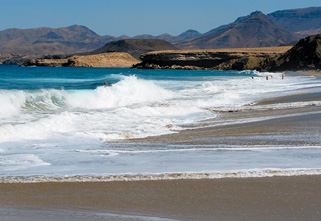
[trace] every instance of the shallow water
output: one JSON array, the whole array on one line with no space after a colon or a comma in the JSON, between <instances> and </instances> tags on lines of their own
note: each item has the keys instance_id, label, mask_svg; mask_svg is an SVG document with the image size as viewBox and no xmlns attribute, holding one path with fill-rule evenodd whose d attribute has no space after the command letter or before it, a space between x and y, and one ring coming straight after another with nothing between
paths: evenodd
<instances>
[{"instance_id":1,"label":"shallow water","mask_svg":"<svg viewBox=\"0 0 321 221\"><path fill-rule=\"evenodd\" d=\"M42 209L40 210L21 208L0 208L0 216L1 220L17 220L32 221L55 220L83 220L85 221L90 220L94 220L123 221L121 220L128 221L174 221L174 219L168 219L157 217L146 216L130 215L119 214L100 212L83 211L79 210L80 211L74 210L46 210Z\"/></svg>"},{"instance_id":2,"label":"shallow water","mask_svg":"<svg viewBox=\"0 0 321 221\"><path fill-rule=\"evenodd\" d=\"M317 146L243 146L140 144L114 143L115 141L174 133L195 125L203 126L200 121L216 117L217 111L228 111L252 108L260 110L261 106L248 106L259 100L284 95L289 95L307 92L317 92L321 85L321 80L311 76L288 75L282 81L282 73L262 73L250 71L237 72L233 71L143 70L130 69L90 68L19 67L14 66L0 66L0 177L59 177L74 176L89 177L132 174L139 175L186 174L214 173L221 174L238 172L259 171L287 171L291 174L304 169L305 173L318 173L321 166L321 147ZM309 105L320 106L320 101L297 102L272 105L265 105L264 108L279 109ZM104 86L104 81L108 82L109 86ZM270 76L269 80L264 79L266 75Z\"/></svg>"}]
</instances>

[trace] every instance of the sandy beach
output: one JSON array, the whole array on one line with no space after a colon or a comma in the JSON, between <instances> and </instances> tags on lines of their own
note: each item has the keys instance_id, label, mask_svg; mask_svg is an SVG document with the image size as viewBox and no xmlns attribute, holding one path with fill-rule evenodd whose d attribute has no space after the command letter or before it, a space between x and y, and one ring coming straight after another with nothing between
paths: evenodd
<instances>
[{"instance_id":1,"label":"sandy beach","mask_svg":"<svg viewBox=\"0 0 321 221\"><path fill-rule=\"evenodd\" d=\"M314 71L308 70L310 71L298 71L294 73L308 75L319 77L321 77L321 71Z\"/></svg>"},{"instance_id":2,"label":"sandy beach","mask_svg":"<svg viewBox=\"0 0 321 221\"><path fill-rule=\"evenodd\" d=\"M294 177L253 178L237 179L193 180L158 181L112 182L97 183L93 182L77 183L41 183L19 184L0 184L0 190L1 208L6 208L7 215L2 212L0 219L5 220L9 217L17 219L24 217L25 218L40 218L51 220L60 216L64 216L65 220L76 219L84 220L95 217L108 220L113 219L123 219L143 220L143 216L148 220L154 217L182 220L304 220L318 220L321 212L321 197L320 188L321 176L299 176ZM113 214L133 215L130 217L102 216L102 212ZM19 209L24 208L35 212L31 213L19 213L12 208ZM85 210L87 215L80 216Z\"/></svg>"},{"instance_id":3,"label":"sandy beach","mask_svg":"<svg viewBox=\"0 0 321 221\"><path fill-rule=\"evenodd\" d=\"M0 183L0 220L53 220L57 219L74 220L86 220L90 219L109 220L159 220L163 219L186 220L319 220L321 215L321 176L313 175L303 176L251 178L237 178L185 180L142 181L120 182L66 182L28 183ZM126 142L150 143L187 144L217 144L242 145L321 145L320 137L321 115L320 106L311 104L300 108L270 109L263 108L259 111L249 108L243 111L219 112L215 110L218 114L217 118L202 122L208 126L204 128L191 128L172 134L142 139L126 140ZM297 95L283 97L261 101L257 105L284 103L296 101L321 101L321 94L304 92ZM249 119L254 117L258 119L262 117L267 117L259 121L242 123L241 119ZM231 119L232 123L225 125L218 125L217 122L223 119Z\"/></svg>"}]
</instances>

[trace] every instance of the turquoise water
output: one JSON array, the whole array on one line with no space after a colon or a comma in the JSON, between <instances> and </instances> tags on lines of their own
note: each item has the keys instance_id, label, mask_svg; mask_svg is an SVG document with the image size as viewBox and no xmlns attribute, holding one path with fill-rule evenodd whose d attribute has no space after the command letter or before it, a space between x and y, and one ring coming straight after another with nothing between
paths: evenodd
<instances>
[{"instance_id":1,"label":"turquoise water","mask_svg":"<svg viewBox=\"0 0 321 221\"><path fill-rule=\"evenodd\" d=\"M205 81L213 79L216 77L233 76L245 76L243 77L256 76L253 72L208 71L197 71L175 70L146 70L114 68L70 68L48 67L24 67L0 65L0 89L34 90L39 89L64 89L69 90L74 89L78 90L83 89L95 89L99 86L105 85L104 84L105 79L108 83L112 84L116 83L123 79L123 76L127 76L136 75L139 79L152 80L175 81Z\"/></svg>"},{"instance_id":2,"label":"turquoise water","mask_svg":"<svg viewBox=\"0 0 321 221\"><path fill-rule=\"evenodd\" d=\"M268 167L276 170L301 169L321 169L319 157L310 158L309 156L318 156L320 147L295 147L285 150L280 147L260 147L201 145L137 144L119 143L117 141L175 133L193 126L203 127L202 120L215 119L220 111L229 111L246 109L252 104L261 99L293 94L304 91L310 91L321 87L321 80L310 76L287 75L282 81L282 73L261 73L253 71L199 71L177 70L150 70L99 68L19 67L0 65L0 177L56 177L61 178L73 176L91 180L98 176L111 176L120 178L125 174L131 174L137 179L145 179L147 175L167 179L172 174L193 178L193 174L207 173L220 175L232 172L243 173L244 176L252 176L249 171L265 171ZM307 105L321 105L317 102L309 103L294 102L266 108L286 108L290 105L299 107ZM308 164L306 158L297 158L305 154L310 159ZM262 108L257 105L250 108ZM250 119L254 122L260 119ZM103 85L106 80L108 86ZM220 124L231 123L227 121ZM268 82L265 76L269 76Z\"/></svg>"}]
</instances>

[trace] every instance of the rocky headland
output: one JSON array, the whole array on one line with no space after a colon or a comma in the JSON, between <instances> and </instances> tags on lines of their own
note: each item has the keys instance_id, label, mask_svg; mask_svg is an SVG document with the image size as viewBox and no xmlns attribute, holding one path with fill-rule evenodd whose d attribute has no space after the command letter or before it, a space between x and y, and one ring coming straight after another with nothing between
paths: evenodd
<instances>
[{"instance_id":1,"label":"rocky headland","mask_svg":"<svg viewBox=\"0 0 321 221\"><path fill-rule=\"evenodd\" d=\"M292 48L288 46L282 47L251 48L220 49L204 50L187 50L165 51L159 51L143 54L140 58L142 62L134 66L135 68L148 69L178 69L201 70L246 70L261 69L266 66L266 63L279 57L283 53Z\"/></svg>"},{"instance_id":2,"label":"rocky headland","mask_svg":"<svg viewBox=\"0 0 321 221\"><path fill-rule=\"evenodd\" d=\"M321 68L321 34L319 35L313 35L300 40L295 46L251 48L204 50L188 50L166 51L150 52L152 53L143 54L140 58L142 62L133 66L137 68L148 69L190 69L195 70L199 69L208 70L247 70L270 71L281 71L290 70L294 71L303 70L316 70Z\"/></svg>"},{"instance_id":3,"label":"rocky headland","mask_svg":"<svg viewBox=\"0 0 321 221\"><path fill-rule=\"evenodd\" d=\"M272 63L271 62L267 68L271 71L294 70L314 70L321 69L321 34L317 35L314 35L301 39L296 45L286 52L282 54L276 59L274 59Z\"/></svg>"},{"instance_id":4,"label":"rocky headland","mask_svg":"<svg viewBox=\"0 0 321 221\"><path fill-rule=\"evenodd\" d=\"M28 61L25 65L30 66L45 66L68 67L131 67L135 64L139 63L140 61L127 53L117 52L111 53L104 53L93 55L78 55L63 59L32 59Z\"/></svg>"}]
</instances>

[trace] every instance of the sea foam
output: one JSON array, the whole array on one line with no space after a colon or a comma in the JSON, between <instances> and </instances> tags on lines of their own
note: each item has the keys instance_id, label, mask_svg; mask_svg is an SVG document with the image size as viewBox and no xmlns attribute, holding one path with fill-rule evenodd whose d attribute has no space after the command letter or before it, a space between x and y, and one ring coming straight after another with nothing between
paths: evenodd
<instances>
[{"instance_id":1,"label":"sea foam","mask_svg":"<svg viewBox=\"0 0 321 221\"><path fill-rule=\"evenodd\" d=\"M135 181L149 181L172 180L186 180L209 179L239 178L252 178L275 177L300 176L321 175L321 169L307 168L303 169L270 169L254 170L238 171L228 172L206 173L172 173L150 174L123 174L104 176L75 176L53 177L44 176L24 177L4 177L0 178L0 183L29 183L52 182L111 182L120 181L124 182Z\"/></svg>"}]
</instances>

